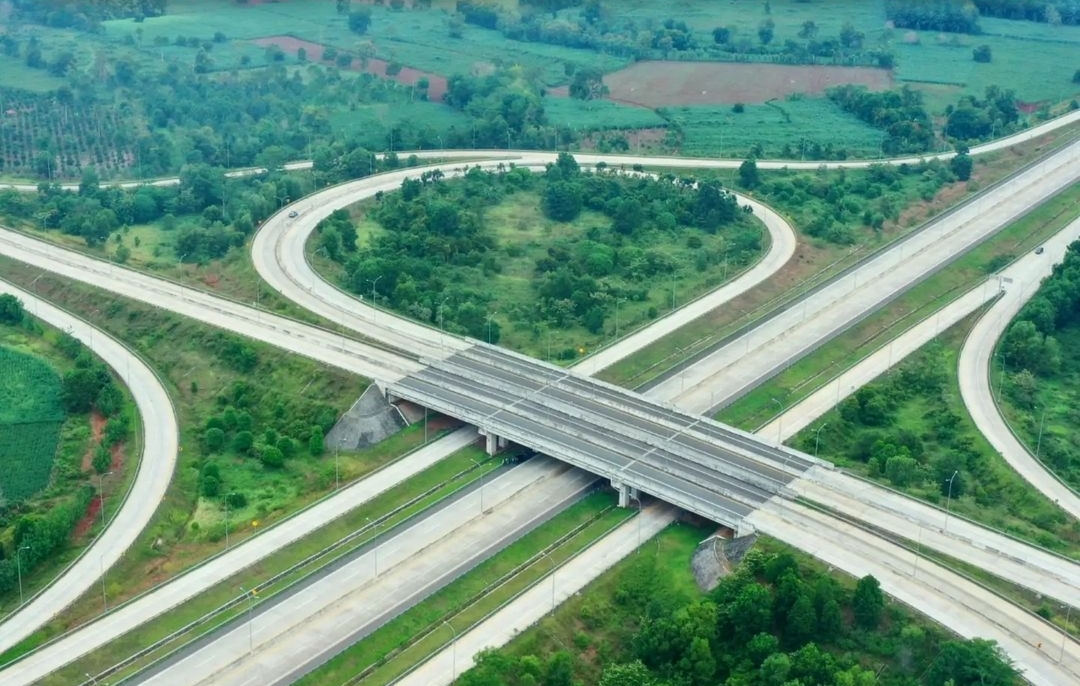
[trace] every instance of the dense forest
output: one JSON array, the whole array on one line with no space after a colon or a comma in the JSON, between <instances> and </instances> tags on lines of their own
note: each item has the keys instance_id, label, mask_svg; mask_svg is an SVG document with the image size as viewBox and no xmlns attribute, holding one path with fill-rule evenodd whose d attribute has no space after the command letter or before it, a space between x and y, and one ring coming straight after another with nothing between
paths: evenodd
<instances>
[{"instance_id":1,"label":"dense forest","mask_svg":"<svg viewBox=\"0 0 1080 686\"><path fill-rule=\"evenodd\" d=\"M78 0L74 2L70 0L12 0L16 19L34 22L57 28L73 28L79 30L96 32L101 30L100 21L122 18L132 18L138 21L165 14L167 0Z\"/></svg>"},{"instance_id":2,"label":"dense forest","mask_svg":"<svg viewBox=\"0 0 1080 686\"><path fill-rule=\"evenodd\" d=\"M1009 382L1006 386L1010 401L1023 410L1031 413L1034 423L1042 425L1045 421L1049 403L1051 412L1065 412L1067 425L1075 418L1071 382L1080 372L1080 361L1074 353L1072 344L1080 333L1080 241L1071 244L1062 262L1054 266L1052 274L1044 281L1036 295L1026 304L1006 331L999 348L1000 362L1010 373ZM1055 432L1040 432L1037 452L1057 473L1075 486L1080 480L1080 451L1071 436ZM1046 397L1041 396L1040 387L1048 382ZM1041 420L1034 417L1036 413L1041 414Z\"/></svg>"},{"instance_id":3,"label":"dense forest","mask_svg":"<svg viewBox=\"0 0 1080 686\"><path fill-rule=\"evenodd\" d=\"M513 646L480 654L475 667L457 679L462 686L569 686L575 683L597 683L601 686L914 686L1015 686L1021 680L993 642L953 640L933 628L917 625L887 603L878 581L871 575L858 580L853 589L840 585L835 579L803 566L789 553L762 553L752 549L733 574L722 579L718 587L704 597L675 591L665 567L654 564L651 554L634 560L621 576L613 599L593 593L581 609L578 650L560 649L544 661ZM603 635L606 642L591 645L591 636ZM592 662L602 672L595 677Z\"/></svg>"},{"instance_id":4,"label":"dense forest","mask_svg":"<svg viewBox=\"0 0 1080 686\"><path fill-rule=\"evenodd\" d=\"M565 153L541 175L522 168L491 172L471 168L462 180L446 181L438 171L402 183L401 192L380 196L366 215L382 228L357 252L355 230L343 211L320 223L319 249L346 265L346 285L356 293L372 295L377 280L376 298L395 309L454 331L497 342L500 330L486 319L490 304L500 299L491 278L502 270L501 250L516 256L519 249L500 245L494 228L486 218L487 210L513 194L537 194L546 218L569 223L586 211L605 216L607 227L598 222L583 235L556 241L534 261L529 286L533 292L532 304L507 313L517 325L525 328L582 326L592 333L599 333L617 300L646 301L651 285L669 278L675 265L667 253L647 245L682 230L699 249L704 244L701 236L724 233L727 259L734 265L743 263L760 249L760 230L745 220L736 199L716 182L669 177L661 180L603 170L591 174L581 171L573 157ZM702 269L718 263L725 255L698 249Z\"/></svg>"}]
</instances>

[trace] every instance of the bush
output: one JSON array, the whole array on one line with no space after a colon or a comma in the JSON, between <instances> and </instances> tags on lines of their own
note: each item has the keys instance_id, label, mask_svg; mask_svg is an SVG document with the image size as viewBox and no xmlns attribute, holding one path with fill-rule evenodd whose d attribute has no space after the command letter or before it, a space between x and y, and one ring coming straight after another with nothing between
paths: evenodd
<instances>
[{"instance_id":1,"label":"bush","mask_svg":"<svg viewBox=\"0 0 1080 686\"><path fill-rule=\"evenodd\" d=\"M230 509L237 510L247 507L248 501L245 495L241 492L233 491L226 495L225 502Z\"/></svg>"},{"instance_id":2,"label":"bush","mask_svg":"<svg viewBox=\"0 0 1080 686\"><path fill-rule=\"evenodd\" d=\"M992 59L991 46L983 44L973 49L973 58L975 62L982 63L990 63Z\"/></svg>"},{"instance_id":3,"label":"bush","mask_svg":"<svg viewBox=\"0 0 1080 686\"><path fill-rule=\"evenodd\" d=\"M225 446L225 434L222 429L214 427L207 430L204 435L204 442L208 451L213 452L218 452Z\"/></svg>"},{"instance_id":4,"label":"bush","mask_svg":"<svg viewBox=\"0 0 1080 686\"><path fill-rule=\"evenodd\" d=\"M260 458L264 466L272 468L281 468L284 464L284 456L280 450L275 446L264 446L260 452Z\"/></svg>"},{"instance_id":5,"label":"bush","mask_svg":"<svg viewBox=\"0 0 1080 686\"><path fill-rule=\"evenodd\" d=\"M317 457L324 454L325 448L324 436L320 427L314 427L308 443L308 447L310 454Z\"/></svg>"}]
</instances>

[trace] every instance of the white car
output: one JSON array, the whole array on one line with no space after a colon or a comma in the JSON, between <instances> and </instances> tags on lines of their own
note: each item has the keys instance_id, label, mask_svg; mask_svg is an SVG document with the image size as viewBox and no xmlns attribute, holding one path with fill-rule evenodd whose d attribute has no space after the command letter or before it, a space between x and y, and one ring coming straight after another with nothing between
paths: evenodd
<instances>
[{"instance_id":1,"label":"white car","mask_svg":"<svg viewBox=\"0 0 1080 686\"><path fill-rule=\"evenodd\" d=\"M298 212L295 210L293 210L288 213L288 217L290 218L294 218L298 216Z\"/></svg>"}]
</instances>

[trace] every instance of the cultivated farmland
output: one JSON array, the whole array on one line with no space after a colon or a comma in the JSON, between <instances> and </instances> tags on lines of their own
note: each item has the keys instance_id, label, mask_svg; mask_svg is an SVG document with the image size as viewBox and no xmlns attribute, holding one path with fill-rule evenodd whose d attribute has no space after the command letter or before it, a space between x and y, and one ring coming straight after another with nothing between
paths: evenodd
<instances>
[{"instance_id":1,"label":"cultivated farmland","mask_svg":"<svg viewBox=\"0 0 1080 686\"><path fill-rule=\"evenodd\" d=\"M64 414L61 403L61 385L59 375L46 363L38 357L0 347L0 503L22 500L38 492L48 484Z\"/></svg>"}]
</instances>

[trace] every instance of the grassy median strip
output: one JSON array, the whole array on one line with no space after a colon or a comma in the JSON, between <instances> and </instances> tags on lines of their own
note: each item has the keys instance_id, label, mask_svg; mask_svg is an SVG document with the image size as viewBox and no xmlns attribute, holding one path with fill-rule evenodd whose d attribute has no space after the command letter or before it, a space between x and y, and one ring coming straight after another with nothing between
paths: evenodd
<instances>
[{"instance_id":1,"label":"grassy median strip","mask_svg":"<svg viewBox=\"0 0 1080 686\"><path fill-rule=\"evenodd\" d=\"M767 422L777 411L775 399L787 409L827 384L839 374L970 289L977 286L1014 258L1036 247L1074 219L1072 210L1080 199L1080 184L1075 184L968 252L946 268L927 279L863 321L807 356L718 413L719 420L751 431Z\"/></svg>"},{"instance_id":2,"label":"grassy median strip","mask_svg":"<svg viewBox=\"0 0 1080 686\"><path fill-rule=\"evenodd\" d=\"M599 491L582 499L419 604L410 609L297 682L301 686L333 684L387 684L450 643L456 632L460 635L548 575L560 565L583 550L634 514L633 510L615 508L613 494Z\"/></svg>"},{"instance_id":3,"label":"grassy median strip","mask_svg":"<svg viewBox=\"0 0 1080 686\"><path fill-rule=\"evenodd\" d=\"M131 674L196 638L209 632L248 610L242 589L257 588L259 603L362 546L379 534L403 522L429 506L477 480L501 465L501 459L477 463L485 457L479 448L470 447L458 452L360 507L333 521L312 534L280 550L134 631L115 640L47 678L42 684L67 684L80 682L86 673L101 674L166 637L174 638L109 676L118 677ZM348 544L339 548L334 545L348 537ZM194 626L201 619L207 620Z\"/></svg>"}]
</instances>

